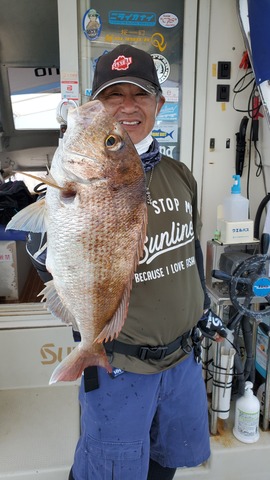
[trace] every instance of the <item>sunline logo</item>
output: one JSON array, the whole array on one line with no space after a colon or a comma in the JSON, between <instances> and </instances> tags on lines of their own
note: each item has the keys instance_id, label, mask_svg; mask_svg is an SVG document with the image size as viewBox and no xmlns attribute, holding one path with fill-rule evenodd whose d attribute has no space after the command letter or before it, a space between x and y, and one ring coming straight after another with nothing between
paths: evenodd
<instances>
[{"instance_id":1,"label":"sunline logo","mask_svg":"<svg viewBox=\"0 0 270 480\"><path fill-rule=\"evenodd\" d=\"M58 347L53 343L47 343L42 346L40 350L41 356L42 358L41 363L44 365L50 365L54 364L58 362L60 363L66 356L68 356L75 347L68 346L66 347L61 347L63 346Z\"/></svg>"}]
</instances>

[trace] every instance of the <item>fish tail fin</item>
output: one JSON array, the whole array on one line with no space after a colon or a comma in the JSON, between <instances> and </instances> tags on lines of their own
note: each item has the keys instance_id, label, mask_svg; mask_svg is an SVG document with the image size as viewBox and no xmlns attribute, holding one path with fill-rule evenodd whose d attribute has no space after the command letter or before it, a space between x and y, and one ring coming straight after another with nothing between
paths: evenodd
<instances>
[{"instance_id":1,"label":"fish tail fin","mask_svg":"<svg viewBox=\"0 0 270 480\"><path fill-rule=\"evenodd\" d=\"M50 379L49 384L53 384L62 381L74 381L78 379L82 374L85 368L92 366L99 366L104 368L110 373L112 370L104 351L99 352L82 350L78 345L55 369L52 374Z\"/></svg>"}]
</instances>

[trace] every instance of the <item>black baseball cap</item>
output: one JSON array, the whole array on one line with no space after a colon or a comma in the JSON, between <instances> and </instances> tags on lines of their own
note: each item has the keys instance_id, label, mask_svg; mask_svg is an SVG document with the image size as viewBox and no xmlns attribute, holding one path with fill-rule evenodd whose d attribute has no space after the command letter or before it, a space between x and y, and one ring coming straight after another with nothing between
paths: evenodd
<instances>
[{"instance_id":1,"label":"black baseball cap","mask_svg":"<svg viewBox=\"0 0 270 480\"><path fill-rule=\"evenodd\" d=\"M123 44L118 46L108 53L103 55L98 59L95 70L92 88L92 99L95 99L100 92L111 85L119 83L130 83L136 85L150 93L155 94L162 91L158 78L156 68L152 56L143 50L139 49L127 44Z\"/></svg>"}]
</instances>

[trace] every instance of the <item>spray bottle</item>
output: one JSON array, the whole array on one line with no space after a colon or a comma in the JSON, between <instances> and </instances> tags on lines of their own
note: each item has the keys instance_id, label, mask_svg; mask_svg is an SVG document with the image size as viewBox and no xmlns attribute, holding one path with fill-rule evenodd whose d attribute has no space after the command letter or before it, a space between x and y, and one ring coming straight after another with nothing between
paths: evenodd
<instances>
[{"instance_id":1,"label":"spray bottle","mask_svg":"<svg viewBox=\"0 0 270 480\"><path fill-rule=\"evenodd\" d=\"M235 422L234 426L233 431L234 436L239 440L244 443L252 443L256 442L259 438L259 427L260 407L260 403L257 397L254 395L252 390L253 386L252 382L247 381L245 384L245 391L244 395L237 399L235 407Z\"/></svg>"},{"instance_id":2,"label":"spray bottle","mask_svg":"<svg viewBox=\"0 0 270 480\"><path fill-rule=\"evenodd\" d=\"M233 175L232 178L234 178L234 183L231 189L231 195L225 198L223 204L223 217L224 221L231 222L237 222L249 220L248 219L249 200L241 195L240 175Z\"/></svg>"}]
</instances>

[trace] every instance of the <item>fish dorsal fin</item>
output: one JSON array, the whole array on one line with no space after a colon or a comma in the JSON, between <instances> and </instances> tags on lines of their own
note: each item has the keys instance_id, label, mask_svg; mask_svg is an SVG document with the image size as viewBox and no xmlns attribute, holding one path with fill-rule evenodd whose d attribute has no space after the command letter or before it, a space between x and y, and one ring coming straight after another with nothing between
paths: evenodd
<instances>
[{"instance_id":1,"label":"fish dorsal fin","mask_svg":"<svg viewBox=\"0 0 270 480\"><path fill-rule=\"evenodd\" d=\"M31 204L24 208L14 215L7 225L5 230L19 230L36 233L44 232L46 231L45 222L45 199L43 198Z\"/></svg>"},{"instance_id":2,"label":"fish dorsal fin","mask_svg":"<svg viewBox=\"0 0 270 480\"><path fill-rule=\"evenodd\" d=\"M53 279L48 282L46 282L45 287L38 295L43 295L42 301L46 301L46 307L55 317L59 319L64 323L68 324L72 324L73 330L79 331L76 321L74 317L70 312L63 304L55 288Z\"/></svg>"}]
</instances>

